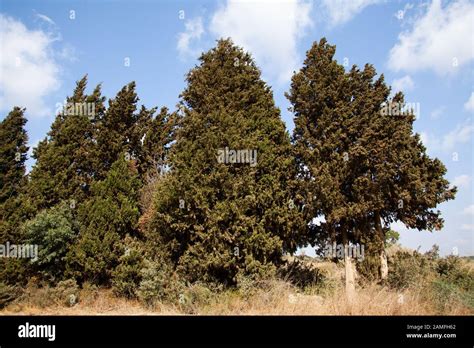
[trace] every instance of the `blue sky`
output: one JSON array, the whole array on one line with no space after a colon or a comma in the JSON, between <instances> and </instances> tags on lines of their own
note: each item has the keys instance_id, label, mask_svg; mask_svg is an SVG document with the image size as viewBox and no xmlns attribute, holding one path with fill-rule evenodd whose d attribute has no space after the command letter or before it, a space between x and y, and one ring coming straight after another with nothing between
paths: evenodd
<instances>
[{"instance_id":1,"label":"blue sky","mask_svg":"<svg viewBox=\"0 0 474 348\"><path fill-rule=\"evenodd\" d=\"M393 87L405 91L406 101L418 105L420 111L414 130L421 134L430 155L440 158L448 168L447 178L460 188L456 199L439 206L445 219L445 229L433 233L407 230L401 223L393 227L400 232L402 245L426 250L436 243L444 254L474 255L473 233L474 229L473 135L474 97L474 2L465 0L453 1L383 1L379 0L263 1L162 1L140 0L24 1L0 0L0 110L2 119L14 105L27 107L28 129L31 145L35 145L48 131L57 108L72 91L76 80L88 73L90 88L102 81L104 95L112 98L125 83L136 81L140 102L149 107L153 106L174 108L185 85L185 74L196 64L200 52L211 48L219 37L229 37L252 53L266 82L272 87L275 99L289 130L293 130L293 122L284 93L288 90L291 73L300 68L306 52L314 41L324 37L337 46L336 59L348 66L372 63Z\"/></svg>"}]
</instances>

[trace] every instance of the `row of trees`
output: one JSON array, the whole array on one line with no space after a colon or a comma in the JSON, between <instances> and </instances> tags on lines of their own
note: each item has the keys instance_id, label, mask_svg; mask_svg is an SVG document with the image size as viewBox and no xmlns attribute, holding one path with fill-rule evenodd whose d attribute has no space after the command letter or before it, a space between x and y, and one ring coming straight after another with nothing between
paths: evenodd
<instances>
[{"instance_id":1,"label":"row of trees","mask_svg":"<svg viewBox=\"0 0 474 348\"><path fill-rule=\"evenodd\" d=\"M313 44L300 71L294 74L288 95L295 118L295 127L292 138L287 132L269 86L263 80L251 56L228 40L219 40L217 46L200 56L200 64L190 71L176 111L138 108L134 82L125 86L107 105L98 85L91 94L86 94L86 77L79 81L68 103L89 103L94 106L93 114L58 114L47 136L34 150L35 165L29 174L25 176L25 162L27 153L24 110L16 107L2 122L0 130L1 240L17 243L31 243L40 245L40 257L33 263L2 259L2 280L12 283L24 282L32 274L38 274L52 282L68 277L103 284L120 281L139 282L143 265L152 259L189 282L204 281L234 285L243 277L259 277L272 272L282 261L282 253L292 253L302 246L329 243L375 243L380 260L380 278L386 277L387 266L384 248L385 233L392 222L401 221L409 227L430 230L442 228L440 212L432 210L440 203L454 198L455 192L444 177L446 170L440 160L428 158L418 135L413 133L414 114L410 112L395 116L380 112L384 105L405 105L401 91L390 98L390 89L371 65L346 71L334 58L335 48L324 39ZM255 150L259 158L255 166L244 163L223 163L217 160L219 149ZM346 258L346 286L353 289L354 271L350 259ZM322 217L324 222L316 224L314 219Z\"/></svg>"}]
</instances>

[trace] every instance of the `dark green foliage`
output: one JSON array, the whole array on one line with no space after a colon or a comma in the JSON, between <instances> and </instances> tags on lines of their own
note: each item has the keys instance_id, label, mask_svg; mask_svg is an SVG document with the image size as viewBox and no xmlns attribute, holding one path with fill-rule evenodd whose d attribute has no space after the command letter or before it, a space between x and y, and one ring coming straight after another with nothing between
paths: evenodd
<instances>
[{"instance_id":1,"label":"dark green foliage","mask_svg":"<svg viewBox=\"0 0 474 348\"><path fill-rule=\"evenodd\" d=\"M112 284L114 291L117 295L126 297L127 298L133 298L137 297L137 291L142 279L142 275L141 272L144 266L143 248L141 248L139 242L130 238L124 241L125 253L119 257L118 265L113 272L112 277Z\"/></svg>"},{"instance_id":2,"label":"dark green foliage","mask_svg":"<svg viewBox=\"0 0 474 348\"><path fill-rule=\"evenodd\" d=\"M18 227L22 220L24 202L21 196L26 181L25 174L25 163L27 156L28 147L26 146L28 139L27 134L24 128L27 121L24 115L24 110L16 106L0 124L0 244L8 241L18 243L22 240Z\"/></svg>"},{"instance_id":3,"label":"dark green foliage","mask_svg":"<svg viewBox=\"0 0 474 348\"><path fill-rule=\"evenodd\" d=\"M4 204L10 198L19 194L21 190L21 186L25 183L25 163L28 149L27 144L28 138L24 127L27 121L24 115L25 110L16 106L0 124L0 204Z\"/></svg>"},{"instance_id":4,"label":"dark green foliage","mask_svg":"<svg viewBox=\"0 0 474 348\"><path fill-rule=\"evenodd\" d=\"M237 273L262 274L274 271L275 265L280 262L283 251L294 251L304 240L301 215L298 206L291 204L294 173L294 166L289 138L274 102L270 88L260 79L260 72L249 55L233 45L230 40L220 40L215 48L200 56L200 65L190 71L187 77L188 86L183 93L176 133L176 142L172 148L170 156L171 172L159 181L155 198L154 216L148 228L150 238L158 241L170 255L178 270L190 281L200 280L208 282L235 283ZM257 162L255 166L245 163L218 163L218 150L226 148L237 150L245 149L257 151Z\"/></svg>"},{"instance_id":5,"label":"dark green foliage","mask_svg":"<svg viewBox=\"0 0 474 348\"><path fill-rule=\"evenodd\" d=\"M81 280L86 280L99 284L105 284L109 282L115 268L118 264L120 256L126 252L122 241L127 235L134 236L137 232L137 224L139 215L138 200L138 192L140 184L133 162L126 160L123 154L112 166L105 179L94 184L92 188L92 197L79 208L78 217L80 225L80 237L77 243L68 255L68 270L71 275Z\"/></svg>"},{"instance_id":6,"label":"dark green foliage","mask_svg":"<svg viewBox=\"0 0 474 348\"><path fill-rule=\"evenodd\" d=\"M91 95L86 95L85 90L87 82L87 76L78 81L72 97L67 98L67 104L63 111L58 114L52 125L47 138L40 142L34 152L35 164L30 175L30 182L28 186L28 196L37 211L54 206L63 200L74 200L78 205L89 196L89 189L96 176L96 168L101 161L95 141L96 131L95 124L101 119L104 112L104 102L105 98L101 96L101 90L100 85L96 87Z\"/></svg>"},{"instance_id":7,"label":"dark green foliage","mask_svg":"<svg viewBox=\"0 0 474 348\"><path fill-rule=\"evenodd\" d=\"M319 226L312 226L316 239L323 243L329 240L360 242L362 234L379 243L379 249L383 248L387 228L393 221L402 221L407 227L431 230L441 228L443 223L439 211L432 210L439 204L454 197L456 189L449 188L449 183L444 177L446 169L439 160L429 158L418 134L413 134L413 124L415 117L411 111L396 115L388 115L382 112L385 105L397 105L402 110L405 104L403 94L398 92L393 98L389 98L390 88L385 84L383 75L377 78L374 66L367 64L362 70L355 66L348 72L334 60L335 48L322 39L319 43L315 42L308 52L303 68L293 76L289 97L295 117L295 126L293 137L296 159L300 169L302 195L306 197L308 220L321 215L325 217L325 222Z\"/></svg>"},{"instance_id":8,"label":"dark green foliage","mask_svg":"<svg viewBox=\"0 0 474 348\"><path fill-rule=\"evenodd\" d=\"M109 100L109 106L103 118L98 126L98 133L97 142L99 150L99 156L101 160L101 166L98 175L101 178L105 177L110 169L113 163L119 159L124 153L128 154L128 158L131 159L137 155L136 150L139 141L138 137L135 133L136 126L135 125L138 119L136 113L138 98L135 90L136 86L135 82L131 82L120 90L114 99ZM142 109L141 116L146 118L149 115L146 110Z\"/></svg>"},{"instance_id":9,"label":"dark green foliage","mask_svg":"<svg viewBox=\"0 0 474 348\"><path fill-rule=\"evenodd\" d=\"M70 247L74 242L78 233L78 225L74 215L74 211L68 202L63 202L58 205L50 209L41 211L32 219L26 222L23 227L27 244L38 245L38 256L36 260L31 260L31 269L41 275L43 279L54 283L62 279L65 271L65 257Z\"/></svg>"}]
</instances>

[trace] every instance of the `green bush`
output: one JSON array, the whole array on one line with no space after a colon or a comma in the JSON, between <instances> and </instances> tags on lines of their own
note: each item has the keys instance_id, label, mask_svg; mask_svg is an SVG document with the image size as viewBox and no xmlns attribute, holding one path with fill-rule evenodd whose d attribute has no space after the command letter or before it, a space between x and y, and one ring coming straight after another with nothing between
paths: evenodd
<instances>
[{"instance_id":1,"label":"green bush","mask_svg":"<svg viewBox=\"0 0 474 348\"><path fill-rule=\"evenodd\" d=\"M211 304L214 297L213 291L206 285L202 283L197 282L182 289L182 292L178 295L178 299L179 307L182 311L188 314L197 314L199 309L207 305Z\"/></svg>"},{"instance_id":2,"label":"green bush","mask_svg":"<svg viewBox=\"0 0 474 348\"><path fill-rule=\"evenodd\" d=\"M436 266L438 277L432 284L432 290L439 310L442 312L449 301L459 302L468 307L474 310L474 273L471 268L466 265L461 258L452 255L445 258L439 259Z\"/></svg>"},{"instance_id":3,"label":"green bush","mask_svg":"<svg viewBox=\"0 0 474 348\"><path fill-rule=\"evenodd\" d=\"M37 259L31 262L32 269L42 276L42 278L52 283L64 279L65 269L65 257L76 237L78 229L76 221L73 215L73 211L67 201L62 203L50 209L41 211L32 219L26 222L23 227L26 237L26 243L36 245L38 245L38 255Z\"/></svg>"},{"instance_id":4,"label":"green bush","mask_svg":"<svg viewBox=\"0 0 474 348\"><path fill-rule=\"evenodd\" d=\"M119 263L112 274L112 284L115 295L122 296L128 298L136 298L138 288L142 279L141 269L144 267L143 260L142 251L132 245L127 245L125 252L119 259Z\"/></svg>"},{"instance_id":5,"label":"green bush","mask_svg":"<svg viewBox=\"0 0 474 348\"><path fill-rule=\"evenodd\" d=\"M415 251L412 253L405 251L398 251L396 254L389 258L389 270L387 282L390 287L400 290L411 287L420 286L434 277L435 275L434 263L431 259Z\"/></svg>"},{"instance_id":6,"label":"green bush","mask_svg":"<svg viewBox=\"0 0 474 348\"><path fill-rule=\"evenodd\" d=\"M454 284L458 287L466 291L474 291L474 272L468 267L464 264L462 259L456 256L451 255L438 261L436 269L440 277Z\"/></svg>"},{"instance_id":7,"label":"green bush","mask_svg":"<svg viewBox=\"0 0 474 348\"><path fill-rule=\"evenodd\" d=\"M179 295L183 293L184 284L178 277L170 265L165 262L145 260L144 263L144 267L141 271L141 280L137 294L139 299L146 305L153 308L158 302L167 301L177 303L180 297Z\"/></svg>"}]
</instances>

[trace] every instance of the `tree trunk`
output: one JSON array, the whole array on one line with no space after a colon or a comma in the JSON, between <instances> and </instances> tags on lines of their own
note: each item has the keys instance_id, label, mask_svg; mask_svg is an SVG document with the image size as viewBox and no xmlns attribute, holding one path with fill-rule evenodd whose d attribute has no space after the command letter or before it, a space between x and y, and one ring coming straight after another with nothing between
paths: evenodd
<instances>
[{"instance_id":1,"label":"tree trunk","mask_svg":"<svg viewBox=\"0 0 474 348\"><path fill-rule=\"evenodd\" d=\"M375 226L380 245L380 249L379 254L380 260L379 275L381 280L385 280L387 278L388 274L388 266L387 257L385 249L385 235L382 227L380 213L376 211L375 216Z\"/></svg>"},{"instance_id":2,"label":"tree trunk","mask_svg":"<svg viewBox=\"0 0 474 348\"><path fill-rule=\"evenodd\" d=\"M349 244L347 235L347 231L345 226L342 227L342 232L344 251L345 278L345 285L346 295L350 302L354 298L355 292L355 270L352 261L351 257L349 257L348 252Z\"/></svg>"}]
</instances>

